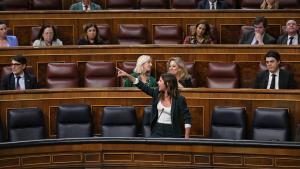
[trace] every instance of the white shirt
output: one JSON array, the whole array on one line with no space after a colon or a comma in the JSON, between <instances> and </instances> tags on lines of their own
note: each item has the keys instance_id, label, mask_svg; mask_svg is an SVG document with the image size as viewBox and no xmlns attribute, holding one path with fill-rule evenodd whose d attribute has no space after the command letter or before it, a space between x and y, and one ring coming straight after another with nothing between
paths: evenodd
<instances>
[{"instance_id":1,"label":"white shirt","mask_svg":"<svg viewBox=\"0 0 300 169\"><path fill-rule=\"evenodd\" d=\"M21 76L20 77L19 81L20 89L21 90L25 90L25 81L24 72L18 76ZM14 74L15 80L15 88L17 88L17 76L15 75Z\"/></svg>"},{"instance_id":2,"label":"white shirt","mask_svg":"<svg viewBox=\"0 0 300 169\"><path fill-rule=\"evenodd\" d=\"M257 44L256 43L257 39L256 39L255 35L251 43L251 45L259 45ZM262 40L264 37L264 33L262 36Z\"/></svg>"},{"instance_id":3,"label":"white shirt","mask_svg":"<svg viewBox=\"0 0 300 169\"><path fill-rule=\"evenodd\" d=\"M165 110L165 107L164 110L162 108L164 107L160 107L160 110L159 107L158 107L160 103L162 106L161 102L160 100L157 106L158 112L158 122L160 123L169 124L169 123L160 122L159 119L161 118L159 116L162 116L161 112L162 114ZM136 85L137 83L138 85L139 79L137 78L134 79L136 80L132 83ZM191 128L191 124L185 124L185 128ZM170 117L170 125L172 121L171 120L171 106L170 109L170 115L169 115ZM167 113L167 109L169 108L166 108L166 115Z\"/></svg>"},{"instance_id":4,"label":"white shirt","mask_svg":"<svg viewBox=\"0 0 300 169\"><path fill-rule=\"evenodd\" d=\"M166 124L172 124L171 117L171 106L169 107L165 107L161 102L160 100L157 105L158 114L158 118L157 122L159 123Z\"/></svg>"},{"instance_id":5,"label":"white shirt","mask_svg":"<svg viewBox=\"0 0 300 169\"><path fill-rule=\"evenodd\" d=\"M211 3L209 0L210 10L214 10L217 9L217 1L216 1L213 3ZM215 4L214 5L214 9L212 9L212 4Z\"/></svg>"},{"instance_id":6,"label":"white shirt","mask_svg":"<svg viewBox=\"0 0 300 169\"><path fill-rule=\"evenodd\" d=\"M279 68L274 74L276 75L275 78L275 89L279 89ZM270 89L271 84L273 76L272 78L272 74L274 73L269 72L269 77L268 82L267 89Z\"/></svg>"},{"instance_id":7,"label":"white shirt","mask_svg":"<svg viewBox=\"0 0 300 169\"><path fill-rule=\"evenodd\" d=\"M293 36L294 37L292 41L292 45L298 45L298 37L299 39L298 34L294 35L296 36ZM291 36L288 36L287 44L288 46L290 42L290 38Z\"/></svg>"},{"instance_id":8,"label":"white shirt","mask_svg":"<svg viewBox=\"0 0 300 169\"><path fill-rule=\"evenodd\" d=\"M85 10L85 6L82 2L82 7L83 11L90 11L91 10L90 5L89 3L87 10L86 8Z\"/></svg>"}]
</instances>

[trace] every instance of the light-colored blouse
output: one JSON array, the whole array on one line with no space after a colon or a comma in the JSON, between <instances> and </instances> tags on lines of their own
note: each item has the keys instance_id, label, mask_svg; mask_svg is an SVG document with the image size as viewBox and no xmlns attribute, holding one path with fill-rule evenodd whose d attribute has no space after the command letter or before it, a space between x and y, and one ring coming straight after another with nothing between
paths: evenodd
<instances>
[{"instance_id":1,"label":"light-colored blouse","mask_svg":"<svg viewBox=\"0 0 300 169\"><path fill-rule=\"evenodd\" d=\"M33 44L34 47L45 47L49 45L46 45L46 44L44 40L37 39L39 40L35 40ZM63 44L61 40L57 39L54 41L52 41L52 45L50 46L62 46Z\"/></svg>"}]
</instances>

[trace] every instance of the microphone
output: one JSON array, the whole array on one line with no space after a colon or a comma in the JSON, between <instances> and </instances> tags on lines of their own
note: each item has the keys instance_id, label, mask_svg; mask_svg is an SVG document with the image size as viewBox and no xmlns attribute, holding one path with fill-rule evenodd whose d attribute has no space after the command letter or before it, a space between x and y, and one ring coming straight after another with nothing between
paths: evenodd
<instances>
[{"instance_id":1,"label":"microphone","mask_svg":"<svg viewBox=\"0 0 300 169\"><path fill-rule=\"evenodd\" d=\"M158 117L158 119L159 119L164 110L164 109L163 107Z\"/></svg>"}]
</instances>

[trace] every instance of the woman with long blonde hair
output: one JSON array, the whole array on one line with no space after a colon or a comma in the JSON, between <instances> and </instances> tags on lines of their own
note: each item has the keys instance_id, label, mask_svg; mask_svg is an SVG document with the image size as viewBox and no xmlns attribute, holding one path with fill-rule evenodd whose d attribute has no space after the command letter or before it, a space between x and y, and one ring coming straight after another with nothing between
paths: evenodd
<instances>
[{"instance_id":1,"label":"woman with long blonde hair","mask_svg":"<svg viewBox=\"0 0 300 169\"><path fill-rule=\"evenodd\" d=\"M191 78L183 61L180 57L173 57L169 59L167 63L168 69L168 73L170 73L174 75L177 79L178 83L178 87L181 88L185 88L192 87L192 83Z\"/></svg>"},{"instance_id":2,"label":"woman with long blonde hair","mask_svg":"<svg viewBox=\"0 0 300 169\"><path fill-rule=\"evenodd\" d=\"M263 0L263 1L260 7L262 9L278 9L279 7L279 0Z\"/></svg>"}]
</instances>

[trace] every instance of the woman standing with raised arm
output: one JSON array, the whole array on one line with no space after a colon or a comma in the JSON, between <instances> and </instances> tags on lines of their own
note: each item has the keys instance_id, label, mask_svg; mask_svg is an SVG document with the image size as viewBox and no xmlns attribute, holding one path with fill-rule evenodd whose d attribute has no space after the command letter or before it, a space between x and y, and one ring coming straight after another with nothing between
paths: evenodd
<instances>
[{"instance_id":1,"label":"woman standing with raised arm","mask_svg":"<svg viewBox=\"0 0 300 169\"><path fill-rule=\"evenodd\" d=\"M191 124L191 118L189 110L187 106L185 97L180 95L178 88L177 80L175 76L169 73L162 74L159 79L157 88L152 88L146 85L137 78L134 77L122 70L118 68L118 76L127 77L134 84L144 92L149 95L153 98L152 105L152 111L150 119L151 129L151 137L167 137L180 138L181 134L180 119L184 119L185 133L184 137L189 139Z\"/></svg>"}]
</instances>

